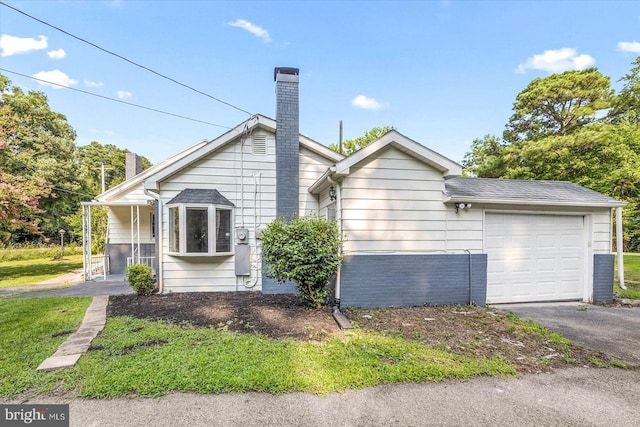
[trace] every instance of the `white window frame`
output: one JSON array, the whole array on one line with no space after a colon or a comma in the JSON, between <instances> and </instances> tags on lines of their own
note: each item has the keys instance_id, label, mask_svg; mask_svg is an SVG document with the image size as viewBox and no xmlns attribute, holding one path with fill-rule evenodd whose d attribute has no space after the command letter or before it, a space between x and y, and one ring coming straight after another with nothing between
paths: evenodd
<instances>
[{"instance_id":1,"label":"white window frame","mask_svg":"<svg viewBox=\"0 0 640 427\"><path fill-rule=\"evenodd\" d=\"M166 205L169 211L173 208L178 208L179 251L177 252L171 250L170 240L168 238L168 254L174 256L197 257L228 256L233 254L233 217L233 208L223 205L192 203L178 203L176 204ZM187 233L186 214L187 210L192 208L195 209L207 209L207 230L208 240L207 244L208 252L187 252ZM216 224L218 211L230 211L229 238L229 251L225 252L216 252ZM173 231L172 227L171 216L168 211L167 218L170 220L168 225L169 231L168 236L172 235Z\"/></svg>"}]
</instances>

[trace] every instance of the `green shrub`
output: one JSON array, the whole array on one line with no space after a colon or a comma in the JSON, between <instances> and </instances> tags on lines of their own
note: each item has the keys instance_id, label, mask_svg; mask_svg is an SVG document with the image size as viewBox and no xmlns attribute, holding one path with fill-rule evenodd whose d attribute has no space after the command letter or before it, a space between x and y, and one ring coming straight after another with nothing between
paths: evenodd
<instances>
[{"instance_id":1,"label":"green shrub","mask_svg":"<svg viewBox=\"0 0 640 427\"><path fill-rule=\"evenodd\" d=\"M273 221L261 234L263 254L266 265L266 275L282 283L288 280L296 283L298 295L307 305L318 308L325 304L329 292L327 286L336 274L341 262L341 248L342 242L336 222L316 217L304 217L287 221L280 219Z\"/></svg>"},{"instance_id":2,"label":"green shrub","mask_svg":"<svg viewBox=\"0 0 640 427\"><path fill-rule=\"evenodd\" d=\"M149 296L155 288L152 271L151 267L145 264L135 264L127 268L127 280L130 286L141 296Z\"/></svg>"}]
</instances>

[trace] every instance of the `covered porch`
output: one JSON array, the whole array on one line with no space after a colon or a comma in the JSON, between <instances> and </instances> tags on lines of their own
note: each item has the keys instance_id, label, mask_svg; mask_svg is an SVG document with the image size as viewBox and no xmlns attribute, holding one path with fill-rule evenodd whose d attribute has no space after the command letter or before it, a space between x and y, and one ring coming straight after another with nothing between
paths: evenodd
<instances>
[{"instance_id":1,"label":"covered porch","mask_svg":"<svg viewBox=\"0 0 640 427\"><path fill-rule=\"evenodd\" d=\"M151 267L156 275L158 267L158 250L156 242L157 228L156 219L156 207L153 199L144 203L126 202L104 202L98 201L82 202L83 262L83 276L86 281L100 279L105 280L112 275L124 275L128 266L135 264L145 264ZM106 229L99 230L92 218L92 210L98 207L107 208L107 218ZM93 254L94 239L104 238L104 251L100 254Z\"/></svg>"}]
</instances>

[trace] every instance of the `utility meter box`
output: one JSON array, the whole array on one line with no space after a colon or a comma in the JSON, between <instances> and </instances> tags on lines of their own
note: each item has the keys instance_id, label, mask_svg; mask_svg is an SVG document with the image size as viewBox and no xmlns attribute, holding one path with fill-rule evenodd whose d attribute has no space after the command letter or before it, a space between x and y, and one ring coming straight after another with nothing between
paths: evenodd
<instances>
[{"instance_id":1,"label":"utility meter box","mask_svg":"<svg viewBox=\"0 0 640 427\"><path fill-rule=\"evenodd\" d=\"M249 236L248 229L244 228L237 228L235 233L236 237L236 243L240 245L244 244L244 245L248 244L249 240Z\"/></svg>"}]
</instances>

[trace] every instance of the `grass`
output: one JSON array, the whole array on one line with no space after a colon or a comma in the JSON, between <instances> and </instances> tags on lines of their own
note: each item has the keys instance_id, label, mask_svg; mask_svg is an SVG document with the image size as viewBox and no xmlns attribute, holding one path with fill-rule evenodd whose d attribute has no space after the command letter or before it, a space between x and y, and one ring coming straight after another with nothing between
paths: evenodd
<instances>
[{"instance_id":1,"label":"grass","mask_svg":"<svg viewBox=\"0 0 640 427\"><path fill-rule=\"evenodd\" d=\"M618 294L623 298L636 299L640 299L640 253L624 253L624 264L625 284L628 289L626 290L621 289L617 283L618 282L617 269L617 258L616 256L615 279L614 292Z\"/></svg>"},{"instance_id":2,"label":"grass","mask_svg":"<svg viewBox=\"0 0 640 427\"><path fill-rule=\"evenodd\" d=\"M0 359L0 396L12 397L25 392L36 393L66 392L91 398L108 398L127 395L158 396L171 392L236 393L251 391L282 393L299 391L322 394L382 384L465 379L480 375L515 375L515 369L503 358L477 359L456 355L402 339L357 330L342 338L335 337L325 342L303 342L291 340L277 340L256 334L237 334L213 328L197 329L187 325L176 326L164 322L122 317L110 318L100 336L94 340L91 350L71 369L49 372L34 372L35 367L52 353L81 317L78 313L89 303L87 298L45 298L34 300L16 300L0 301L1 335L10 334L12 340L3 341Z\"/></svg>"},{"instance_id":3,"label":"grass","mask_svg":"<svg viewBox=\"0 0 640 427\"><path fill-rule=\"evenodd\" d=\"M5 300L0 300L0 360L0 395L15 395L33 389L50 389L57 383L57 378L34 371L41 362L54 353L67 336L77 329L91 301L90 297L50 297L48 298Z\"/></svg>"},{"instance_id":4,"label":"grass","mask_svg":"<svg viewBox=\"0 0 640 427\"><path fill-rule=\"evenodd\" d=\"M41 246L35 245L18 245L16 246L11 246L0 250L0 263L8 261L19 261L41 259L52 259L59 258L61 254L61 250L60 246L52 245ZM72 242L70 245L65 246L64 253L65 257L72 255L82 255L82 247Z\"/></svg>"},{"instance_id":5,"label":"grass","mask_svg":"<svg viewBox=\"0 0 640 427\"><path fill-rule=\"evenodd\" d=\"M82 254L68 256L61 260L33 259L17 261L4 261L0 262L0 288L4 288L18 286L26 286L36 284L78 269L82 268Z\"/></svg>"},{"instance_id":6,"label":"grass","mask_svg":"<svg viewBox=\"0 0 640 427\"><path fill-rule=\"evenodd\" d=\"M529 334L535 334L543 336L552 343L559 345L565 348L572 346L571 341L554 332L548 330L541 325L531 320L523 320L518 317L512 312L509 312L506 317L513 323L508 328L509 331L521 330Z\"/></svg>"}]
</instances>

